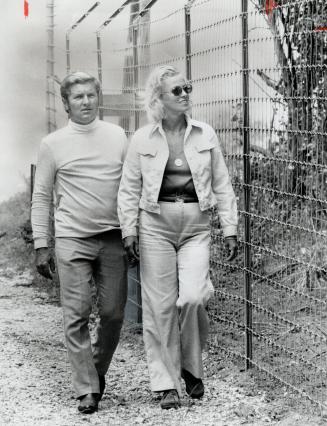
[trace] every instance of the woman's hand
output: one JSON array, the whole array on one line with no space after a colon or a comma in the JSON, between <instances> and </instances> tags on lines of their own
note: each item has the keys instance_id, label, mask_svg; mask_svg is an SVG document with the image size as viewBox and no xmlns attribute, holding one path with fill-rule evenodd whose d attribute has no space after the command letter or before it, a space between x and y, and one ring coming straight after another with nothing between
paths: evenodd
<instances>
[{"instance_id":1,"label":"woman's hand","mask_svg":"<svg viewBox=\"0 0 327 426\"><path fill-rule=\"evenodd\" d=\"M226 261L231 261L236 257L238 249L238 245L237 238L236 236L229 236L225 238L225 245L227 252L228 257L227 257Z\"/></svg>"},{"instance_id":2,"label":"woman's hand","mask_svg":"<svg viewBox=\"0 0 327 426\"><path fill-rule=\"evenodd\" d=\"M134 236L128 236L123 239L124 248L125 248L128 257L128 261L131 267L136 266L136 265L139 261L139 246L138 237Z\"/></svg>"}]
</instances>

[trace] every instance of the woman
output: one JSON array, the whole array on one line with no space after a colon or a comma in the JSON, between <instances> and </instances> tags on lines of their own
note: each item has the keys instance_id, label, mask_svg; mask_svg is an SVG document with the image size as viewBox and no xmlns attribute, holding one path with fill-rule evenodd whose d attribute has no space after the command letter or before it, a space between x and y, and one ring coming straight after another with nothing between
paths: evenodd
<instances>
[{"instance_id":1,"label":"woman","mask_svg":"<svg viewBox=\"0 0 327 426\"><path fill-rule=\"evenodd\" d=\"M152 391L164 392L160 404L163 409L180 407L181 386L180 377L184 379L187 393L194 398L200 398L204 395L202 355L208 332L208 316L206 307L213 289L209 276L209 250L210 240L209 209L217 204L221 225L229 251L228 260L233 260L237 251L237 212L236 201L228 173L215 132L209 125L191 119L187 114L191 104L189 97L193 87L184 78L178 70L171 66L163 66L155 69L149 77L146 86L145 105L151 124L139 129L132 138L124 166L118 198L118 211L125 245L130 261L140 260L143 316L143 331Z\"/></svg>"}]
</instances>

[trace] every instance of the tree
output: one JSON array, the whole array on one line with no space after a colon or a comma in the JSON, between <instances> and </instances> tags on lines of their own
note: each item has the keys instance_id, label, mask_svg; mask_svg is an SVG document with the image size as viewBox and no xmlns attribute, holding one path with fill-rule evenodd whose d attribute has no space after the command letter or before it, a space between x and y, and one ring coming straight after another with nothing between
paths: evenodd
<instances>
[{"instance_id":1,"label":"tree","mask_svg":"<svg viewBox=\"0 0 327 426\"><path fill-rule=\"evenodd\" d=\"M326 103L327 83L326 75L327 61L327 29L326 25L327 9L327 2L323 0L254 0L255 5L265 17L274 37L276 51L280 68L280 80L277 84L266 74L259 70L257 72L267 84L275 89L282 97L287 107L288 115L287 132L284 142L284 148L290 161L289 166L292 170L286 184L285 191L295 193L300 196L316 198L324 202L318 203L326 216L327 182L326 164L327 160L327 107Z\"/></svg>"}]
</instances>

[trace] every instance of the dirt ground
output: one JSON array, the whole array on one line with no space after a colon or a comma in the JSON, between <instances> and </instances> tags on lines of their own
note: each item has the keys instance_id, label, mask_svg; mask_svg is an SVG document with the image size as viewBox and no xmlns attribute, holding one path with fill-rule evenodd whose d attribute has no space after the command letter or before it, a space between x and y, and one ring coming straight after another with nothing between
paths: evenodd
<instances>
[{"instance_id":1,"label":"dirt ground","mask_svg":"<svg viewBox=\"0 0 327 426\"><path fill-rule=\"evenodd\" d=\"M182 407L178 410L161 410L159 406L159 398L150 391L141 334L136 332L126 323L120 343L107 376L107 388L98 412L92 415L82 415L78 413L70 379L70 371L63 337L61 309L56 304L50 303L49 291L41 291L33 286L33 273L28 269L22 272L7 267L0 270L0 425L13 425L70 426L90 424L95 425L190 425L212 425L219 426L279 424L284 426L309 425L325 425L327 421L315 415L313 411L302 412L282 404L282 398L270 402L265 391L257 389L252 378L227 363L221 363L213 368L213 360L209 353L204 354L206 370L205 387L205 395L201 401L193 401L185 395L182 400Z\"/></svg>"}]
</instances>

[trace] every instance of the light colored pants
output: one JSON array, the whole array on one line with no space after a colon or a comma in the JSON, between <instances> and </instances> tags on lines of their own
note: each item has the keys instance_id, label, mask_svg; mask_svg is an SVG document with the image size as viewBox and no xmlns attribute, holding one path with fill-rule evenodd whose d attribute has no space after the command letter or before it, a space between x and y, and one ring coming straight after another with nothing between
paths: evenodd
<instances>
[{"instance_id":1,"label":"light colored pants","mask_svg":"<svg viewBox=\"0 0 327 426\"><path fill-rule=\"evenodd\" d=\"M202 352L207 339L209 322L206 307L208 301L213 291L213 287L209 277L209 258L210 236L209 213L200 211L198 203L177 203L160 202L161 215L140 210L140 267L142 291L143 323L143 333L152 390L159 391L170 389L176 389L181 394L180 376L182 367L198 378L203 377Z\"/></svg>"},{"instance_id":2,"label":"light colored pants","mask_svg":"<svg viewBox=\"0 0 327 426\"><path fill-rule=\"evenodd\" d=\"M61 301L63 309L65 335L69 359L71 364L73 375L73 384L78 398L89 393L99 393L99 380L98 375L105 375L109 367L110 362L119 340L120 332L123 320L127 291L127 262L125 253L122 245L121 234L119 230L113 230L93 237L85 238L56 238L56 255L61 291ZM93 278L97 291L100 321L97 327L96 340L92 348L88 325L92 304L91 283Z\"/></svg>"}]
</instances>

